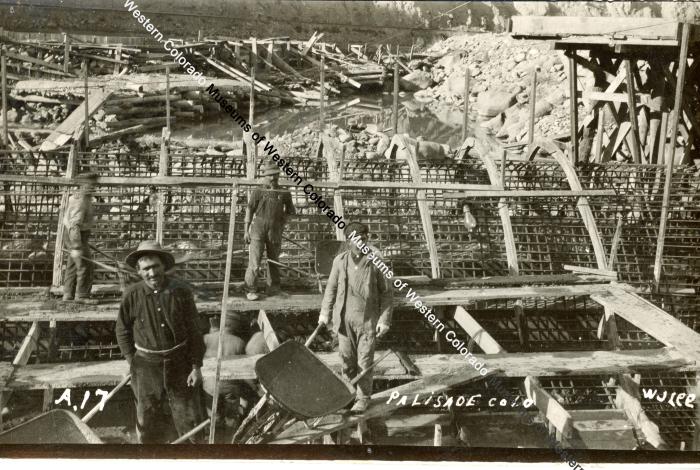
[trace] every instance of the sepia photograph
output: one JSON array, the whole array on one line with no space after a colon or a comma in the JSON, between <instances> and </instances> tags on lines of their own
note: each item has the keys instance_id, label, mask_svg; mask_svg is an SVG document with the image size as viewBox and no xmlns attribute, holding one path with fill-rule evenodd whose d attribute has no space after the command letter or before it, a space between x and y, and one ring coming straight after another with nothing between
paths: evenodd
<instances>
[{"instance_id":1,"label":"sepia photograph","mask_svg":"<svg viewBox=\"0 0 700 470\"><path fill-rule=\"evenodd\" d=\"M531 463L533 468L594 469L604 464L700 462L700 66L700 3L685 1L0 0L0 459L177 459L310 460L380 462L462 463L495 470L497 463Z\"/></svg>"}]
</instances>

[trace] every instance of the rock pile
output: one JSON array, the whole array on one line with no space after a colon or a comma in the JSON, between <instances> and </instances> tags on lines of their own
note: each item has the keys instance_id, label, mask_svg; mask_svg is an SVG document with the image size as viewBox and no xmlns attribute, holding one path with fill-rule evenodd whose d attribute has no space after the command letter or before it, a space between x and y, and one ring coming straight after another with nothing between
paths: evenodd
<instances>
[{"instance_id":1,"label":"rock pile","mask_svg":"<svg viewBox=\"0 0 700 470\"><path fill-rule=\"evenodd\" d=\"M568 91L565 58L560 52L552 50L546 41L513 40L509 35L487 33L454 36L434 44L426 52L428 57L411 61L408 66L414 70L429 71L436 86L415 92L415 99L437 105L462 106L466 68L470 69L470 106L485 124L495 134L508 142L519 141L526 137L529 117L529 106L532 72L536 69L538 81L535 135L540 136L552 136L568 131Z\"/></svg>"}]
</instances>

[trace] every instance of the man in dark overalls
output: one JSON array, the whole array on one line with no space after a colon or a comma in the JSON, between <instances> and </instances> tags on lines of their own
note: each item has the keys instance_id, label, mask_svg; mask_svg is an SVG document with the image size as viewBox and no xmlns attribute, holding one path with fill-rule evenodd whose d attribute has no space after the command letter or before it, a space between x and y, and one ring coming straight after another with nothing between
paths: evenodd
<instances>
[{"instance_id":1,"label":"man in dark overalls","mask_svg":"<svg viewBox=\"0 0 700 470\"><path fill-rule=\"evenodd\" d=\"M249 262L245 275L245 281L248 300L258 300L259 296L256 292L256 281L259 273L262 256L264 249L269 260L278 261L281 248L282 234L288 217L295 214L291 193L278 187L278 181L280 168L275 164L271 162L262 167L262 175L266 186L254 190L248 202L245 219L244 238L246 242L250 244L249 253ZM267 281L268 285L267 294L274 295L280 292L280 282L279 267L273 263L268 263L270 276Z\"/></svg>"}]
</instances>

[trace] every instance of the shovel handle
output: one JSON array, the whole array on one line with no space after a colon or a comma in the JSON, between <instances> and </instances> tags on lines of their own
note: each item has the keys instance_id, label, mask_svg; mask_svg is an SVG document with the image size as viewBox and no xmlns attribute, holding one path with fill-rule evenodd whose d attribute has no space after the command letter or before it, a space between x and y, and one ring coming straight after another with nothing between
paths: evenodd
<instances>
[{"instance_id":1,"label":"shovel handle","mask_svg":"<svg viewBox=\"0 0 700 470\"><path fill-rule=\"evenodd\" d=\"M371 371L382 361L390 354L393 352L390 348L378 359L366 369L364 370L349 383L354 386L356 384L367 374Z\"/></svg>"},{"instance_id":2,"label":"shovel handle","mask_svg":"<svg viewBox=\"0 0 700 470\"><path fill-rule=\"evenodd\" d=\"M89 411L81 420L84 423L86 423L96 415L101 409L122 387L128 383L131 378L131 374L129 374L123 378L121 382L113 389L109 393L103 400Z\"/></svg>"},{"instance_id":3,"label":"shovel handle","mask_svg":"<svg viewBox=\"0 0 700 470\"><path fill-rule=\"evenodd\" d=\"M304 346L308 348L311 345L313 341L320 331L324 324L320 323L319 323L309 338L306 341Z\"/></svg>"}]
</instances>

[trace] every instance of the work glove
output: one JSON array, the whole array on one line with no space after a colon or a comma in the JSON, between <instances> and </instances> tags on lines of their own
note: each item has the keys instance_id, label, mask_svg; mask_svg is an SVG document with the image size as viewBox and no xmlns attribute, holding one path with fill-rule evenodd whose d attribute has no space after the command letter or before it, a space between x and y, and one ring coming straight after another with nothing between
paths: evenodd
<instances>
[{"instance_id":1,"label":"work glove","mask_svg":"<svg viewBox=\"0 0 700 470\"><path fill-rule=\"evenodd\" d=\"M381 323L383 324L378 324L376 328L376 337L380 338L381 337L382 337L388 332L390 327L388 325Z\"/></svg>"},{"instance_id":2,"label":"work glove","mask_svg":"<svg viewBox=\"0 0 700 470\"><path fill-rule=\"evenodd\" d=\"M318 320L318 324L321 325L323 325L327 327L329 322L329 318L325 316L320 316Z\"/></svg>"}]
</instances>

